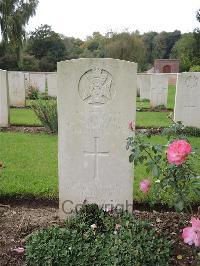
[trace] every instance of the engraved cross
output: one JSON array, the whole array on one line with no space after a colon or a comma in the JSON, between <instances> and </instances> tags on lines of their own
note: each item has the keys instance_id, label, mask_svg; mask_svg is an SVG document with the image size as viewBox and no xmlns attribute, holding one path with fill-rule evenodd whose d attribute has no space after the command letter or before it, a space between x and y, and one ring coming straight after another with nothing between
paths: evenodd
<instances>
[{"instance_id":1,"label":"engraved cross","mask_svg":"<svg viewBox=\"0 0 200 266\"><path fill-rule=\"evenodd\" d=\"M94 152L83 151L85 152L83 153L87 156L94 156L95 160L94 165L94 178L95 180L99 180L99 157L102 157L109 156L109 152L100 152L99 149L99 139L98 137L94 137Z\"/></svg>"}]
</instances>

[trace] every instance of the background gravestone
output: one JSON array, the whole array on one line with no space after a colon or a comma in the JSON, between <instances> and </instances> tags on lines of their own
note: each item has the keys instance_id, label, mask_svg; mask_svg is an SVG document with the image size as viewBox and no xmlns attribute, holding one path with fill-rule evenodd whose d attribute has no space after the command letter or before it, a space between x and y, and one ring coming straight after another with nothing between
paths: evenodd
<instances>
[{"instance_id":1,"label":"background gravestone","mask_svg":"<svg viewBox=\"0 0 200 266\"><path fill-rule=\"evenodd\" d=\"M47 75L47 81L48 95L53 97L57 97L57 73L50 73L48 74Z\"/></svg>"},{"instance_id":2,"label":"background gravestone","mask_svg":"<svg viewBox=\"0 0 200 266\"><path fill-rule=\"evenodd\" d=\"M168 78L166 75L162 74L152 74L151 77L151 82L150 99L150 106L153 107L164 105L166 108L167 106L168 88Z\"/></svg>"},{"instance_id":3,"label":"background gravestone","mask_svg":"<svg viewBox=\"0 0 200 266\"><path fill-rule=\"evenodd\" d=\"M74 210L75 206L84 202L91 203L96 203L100 205L111 204L123 204L126 209L126 203L132 204L133 196L133 174L126 149L126 140L130 133L128 126L129 120L135 120L136 102L136 80L137 64L120 60L110 59L80 59L67 61L58 63L58 106L59 140L59 182L60 216L63 218Z\"/></svg>"},{"instance_id":4,"label":"background gravestone","mask_svg":"<svg viewBox=\"0 0 200 266\"><path fill-rule=\"evenodd\" d=\"M38 88L38 89L41 93L45 93L46 87L46 75L47 74L43 73L37 72L39 73L29 73L29 86L32 86Z\"/></svg>"},{"instance_id":5,"label":"background gravestone","mask_svg":"<svg viewBox=\"0 0 200 266\"><path fill-rule=\"evenodd\" d=\"M137 96L140 97L140 93L141 83L141 74L137 74Z\"/></svg>"},{"instance_id":6,"label":"background gravestone","mask_svg":"<svg viewBox=\"0 0 200 266\"><path fill-rule=\"evenodd\" d=\"M189 126L196 127L200 128L200 72L187 72L189 73L184 73L178 74L177 88L176 92L175 107L175 113L174 117L175 121L182 121L185 126Z\"/></svg>"},{"instance_id":7,"label":"background gravestone","mask_svg":"<svg viewBox=\"0 0 200 266\"><path fill-rule=\"evenodd\" d=\"M11 106L22 107L26 106L25 105L26 99L25 84L25 80L24 73L15 71L9 71L8 74L9 95L9 101Z\"/></svg>"},{"instance_id":8,"label":"background gravestone","mask_svg":"<svg viewBox=\"0 0 200 266\"><path fill-rule=\"evenodd\" d=\"M7 71L1 70L0 71L0 127L5 127L9 126L9 107L8 90L8 86Z\"/></svg>"},{"instance_id":9,"label":"background gravestone","mask_svg":"<svg viewBox=\"0 0 200 266\"><path fill-rule=\"evenodd\" d=\"M141 74L139 75L140 81L140 100L150 100L150 95L151 79L151 74Z\"/></svg>"}]
</instances>

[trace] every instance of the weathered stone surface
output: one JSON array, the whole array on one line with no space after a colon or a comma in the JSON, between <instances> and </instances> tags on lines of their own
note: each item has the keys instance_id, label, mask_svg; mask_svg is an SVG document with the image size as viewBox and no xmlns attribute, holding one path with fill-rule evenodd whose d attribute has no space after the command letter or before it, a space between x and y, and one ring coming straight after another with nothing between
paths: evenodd
<instances>
[{"instance_id":1,"label":"weathered stone surface","mask_svg":"<svg viewBox=\"0 0 200 266\"><path fill-rule=\"evenodd\" d=\"M141 74L139 75L140 81L140 100L146 100L144 99L150 100L150 96L151 80L151 74Z\"/></svg>"},{"instance_id":2,"label":"weathered stone surface","mask_svg":"<svg viewBox=\"0 0 200 266\"><path fill-rule=\"evenodd\" d=\"M48 74L47 75L47 81L48 95L53 97L57 97L57 73L50 73Z\"/></svg>"},{"instance_id":3,"label":"weathered stone surface","mask_svg":"<svg viewBox=\"0 0 200 266\"><path fill-rule=\"evenodd\" d=\"M96 203L102 206L107 204L108 206L120 204L126 209L126 203L132 204L133 194L133 174L126 149L126 140L130 133L128 126L128 121L135 120L136 102L136 80L137 64L120 60L110 59L97 59L92 58L73 60L58 63L58 111L59 133L59 182L60 216L63 218L75 210L76 204L91 203Z\"/></svg>"},{"instance_id":4,"label":"weathered stone surface","mask_svg":"<svg viewBox=\"0 0 200 266\"><path fill-rule=\"evenodd\" d=\"M140 93L141 83L141 76L140 78L141 74L138 73L137 76L137 96L140 97Z\"/></svg>"},{"instance_id":5,"label":"weathered stone surface","mask_svg":"<svg viewBox=\"0 0 200 266\"><path fill-rule=\"evenodd\" d=\"M151 82L150 99L150 105L151 107L155 107L161 105L167 106L168 88L168 78L166 75L162 74L152 74L151 77Z\"/></svg>"},{"instance_id":6,"label":"weathered stone surface","mask_svg":"<svg viewBox=\"0 0 200 266\"><path fill-rule=\"evenodd\" d=\"M8 77L9 95L9 101L11 106L22 107L26 106L25 105L26 95L25 88L25 84L24 73L15 71L9 71L8 73Z\"/></svg>"},{"instance_id":7,"label":"weathered stone surface","mask_svg":"<svg viewBox=\"0 0 200 266\"><path fill-rule=\"evenodd\" d=\"M44 73L39 72L37 73L29 73L29 85L36 87L41 93L44 93L46 89L46 74Z\"/></svg>"},{"instance_id":8,"label":"weathered stone surface","mask_svg":"<svg viewBox=\"0 0 200 266\"><path fill-rule=\"evenodd\" d=\"M175 113L174 117L175 121L182 121L185 126L191 126L200 128L200 72L191 72L187 73L184 73L178 74L177 88L176 92L175 109Z\"/></svg>"},{"instance_id":9,"label":"weathered stone surface","mask_svg":"<svg viewBox=\"0 0 200 266\"><path fill-rule=\"evenodd\" d=\"M9 126L9 107L8 84L7 71L1 70L0 70L0 127L5 127Z\"/></svg>"}]
</instances>

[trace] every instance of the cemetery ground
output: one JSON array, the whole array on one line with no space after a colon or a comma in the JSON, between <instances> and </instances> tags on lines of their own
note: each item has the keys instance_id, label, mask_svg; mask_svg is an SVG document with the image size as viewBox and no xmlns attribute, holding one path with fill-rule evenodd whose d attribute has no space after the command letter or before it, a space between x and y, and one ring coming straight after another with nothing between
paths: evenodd
<instances>
[{"instance_id":1,"label":"cemetery ground","mask_svg":"<svg viewBox=\"0 0 200 266\"><path fill-rule=\"evenodd\" d=\"M0 141L1 145L0 158L3 163L0 173L0 231L2 232L0 238L0 265L23 265L24 261L23 256L15 253L13 249L19 246L23 246L25 237L33 231L40 228L45 228L48 226L63 225L58 216L58 187L57 164L57 136L40 131L41 124L32 110L29 108L11 108L11 123L12 127L6 132L0 132ZM148 203L155 199L153 194L143 194L139 189L139 184L140 180L146 178L144 166L135 168L134 196L135 204L134 216L138 219L148 220L157 231L158 235L162 232L172 241L173 247L170 265L198 265L197 258L193 253L194 248L183 243L181 236L181 229L188 225L190 218L187 214L183 213L179 214L174 212L166 207L165 203L171 195L162 195L163 202L151 207ZM149 101L137 102L137 115L136 126L139 128L155 128L166 127L170 125L170 119L166 117L173 111L174 104L175 90L175 86L170 86L169 90L167 110L150 110ZM158 135L152 136L152 143L166 143L166 138ZM200 148L200 138L196 137L188 137L193 147ZM191 193L191 199L194 204L199 203L199 199ZM195 162L198 172L200 172L200 165L198 159Z\"/></svg>"}]
</instances>

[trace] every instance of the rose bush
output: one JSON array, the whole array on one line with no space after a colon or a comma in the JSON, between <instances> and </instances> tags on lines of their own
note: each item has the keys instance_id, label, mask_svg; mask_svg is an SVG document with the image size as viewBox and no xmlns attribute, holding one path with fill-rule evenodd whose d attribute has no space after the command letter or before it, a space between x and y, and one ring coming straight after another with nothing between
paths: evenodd
<instances>
[{"instance_id":1,"label":"rose bush","mask_svg":"<svg viewBox=\"0 0 200 266\"><path fill-rule=\"evenodd\" d=\"M183 135L183 127L181 123L175 123L160 134L168 138L168 143L165 145L153 145L149 140L152 134L146 133L146 135L134 132L134 136L127 138L127 150L130 150L129 162L134 162L135 166L141 164L146 167L146 172L152 181L145 179L140 183L140 190L145 193L151 192L157 202L162 202L162 195L170 195L167 202L170 207L175 207L176 210L181 211L184 209L191 213L192 209L190 205L191 198L190 200L191 191L199 197L200 195L200 181L194 167L192 158L198 154L195 150L193 150L186 136ZM135 123L132 121L127 125L131 131L135 131L134 128Z\"/></svg>"}]
</instances>

